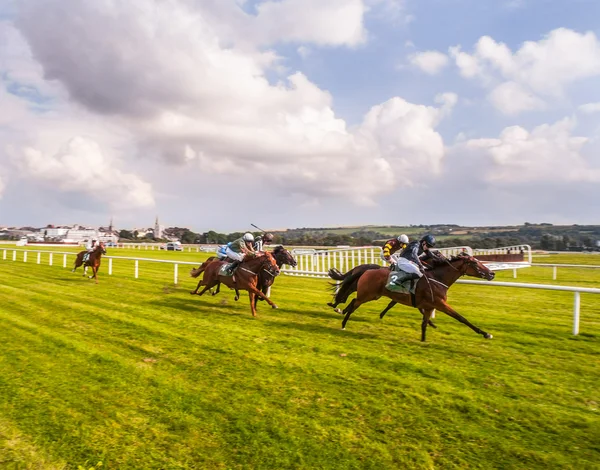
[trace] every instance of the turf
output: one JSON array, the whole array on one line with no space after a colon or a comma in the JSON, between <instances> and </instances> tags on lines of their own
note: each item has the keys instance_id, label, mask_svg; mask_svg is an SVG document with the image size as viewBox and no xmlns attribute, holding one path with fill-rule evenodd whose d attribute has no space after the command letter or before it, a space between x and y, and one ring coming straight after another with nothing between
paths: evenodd
<instances>
[{"instance_id":1,"label":"turf","mask_svg":"<svg viewBox=\"0 0 600 470\"><path fill-rule=\"evenodd\" d=\"M281 309L273 311L261 302L258 318L252 319L246 297L236 303L228 290L215 297L188 295L195 282L180 271L180 285L174 286L171 265L140 263L140 279L134 280L132 262L115 260L113 277L102 266L98 285L63 268L61 258L49 267L45 257L38 266L31 254L26 264L10 255L0 265L0 468L74 469L99 465L109 469L248 468L374 468L597 468L600 461L599 371L600 347L600 297L589 293L581 296L581 335L571 336L573 293L458 285L450 290L450 303L474 323L495 336L488 342L451 318L437 314L438 330L429 330L427 343L419 342L419 314L405 307L395 307L381 323L376 315L387 303L383 300L362 306L352 317L345 332L340 330L341 317L324 305L329 299L326 280L280 276L271 295ZM561 268L558 281L552 281L552 269L537 267L520 270L516 281L599 287L600 270ZM196 261L206 254L110 250L110 254ZM568 254L559 260L542 258L533 261L582 264ZM512 272L500 272L496 279L512 281Z\"/></svg>"}]
</instances>

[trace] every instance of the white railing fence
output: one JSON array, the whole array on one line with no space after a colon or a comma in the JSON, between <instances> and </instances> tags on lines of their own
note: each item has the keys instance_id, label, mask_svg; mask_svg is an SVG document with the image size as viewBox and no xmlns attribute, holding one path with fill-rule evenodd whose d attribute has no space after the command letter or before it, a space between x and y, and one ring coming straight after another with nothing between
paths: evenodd
<instances>
[{"instance_id":1,"label":"white railing fence","mask_svg":"<svg viewBox=\"0 0 600 470\"><path fill-rule=\"evenodd\" d=\"M583 293L600 294L600 289L592 288L575 287L567 286L555 286L538 284L503 282L465 280L458 280L457 283L484 286L511 287L514 288L541 289L546 290L574 292L573 326L573 335L579 335L580 311L580 294Z\"/></svg>"}]
</instances>

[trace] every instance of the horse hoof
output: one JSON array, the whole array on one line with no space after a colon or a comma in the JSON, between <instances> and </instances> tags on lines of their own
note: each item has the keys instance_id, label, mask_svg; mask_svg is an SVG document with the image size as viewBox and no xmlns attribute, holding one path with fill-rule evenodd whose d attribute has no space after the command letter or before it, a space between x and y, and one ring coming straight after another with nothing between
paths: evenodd
<instances>
[{"instance_id":1,"label":"horse hoof","mask_svg":"<svg viewBox=\"0 0 600 470\"><path fill-rule=\"evenodd\" d=\"M487 332L484 336L485 339L492 339L493 337L493 335L488 333Z\"/></svg>"},{"instance_id":2,"label":"horse hoof","mask_svg":"<svg viewBox=\"0 0 600 470\"><path fill-rule=\"evenodd\" d=\"M233 300L238 301L239 299L239 297L237 296L233 298L235 299Z\"/></svg>"},{"instance_id":3,"label":"horse hoof","mask_svg":"<svg viewBox=\"0 0 600 470\"><path fill-rule=\"evenodd\" d=\"M276 305L272 305L273 310L274 309L278 309L279 307Z\"/></svg>"},{"instance_id":4,"label":"horse hoof","mask_svg":"<svg viewBox=\"0 0 600 470\"><path fill-rule=\"evenodd\" d=\"M345 327L342 327L341 330L344 331L345 331Z\"/></svg>"},{"instance_id":5,"label":"horse hoof","mask_svg":"<svg viewBox=\"0 0 600 470\"><path fill-rule=\"evenodd\" d=\"M337 308L335 308L334 311L339 314L342 314L343 313L341 309Z\"/></svg>"},{"instance_id":6,"label":"horse hoof","mask_svg":"<svg viewBox=\"0 0 600 470\"><path fill-rule=\"evenodd\" d=\"M192 295L194 295L198 292L194 291L190 291L191 296Z\"/></svg>"}]
</instances>

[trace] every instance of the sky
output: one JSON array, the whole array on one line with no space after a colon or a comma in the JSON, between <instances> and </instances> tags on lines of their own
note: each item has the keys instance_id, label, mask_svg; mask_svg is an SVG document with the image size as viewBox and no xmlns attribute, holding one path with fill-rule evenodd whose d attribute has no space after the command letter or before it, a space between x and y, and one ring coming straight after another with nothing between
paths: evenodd
<instances>
[{"instance_id":1,"label":"sky","mask_svg":"<svg viewBox=\"0 0 600 470\"><path fill-rule=\"evenodd\" d=\"M558 224L600 224L600 2L593 0L256 0L17 0L0 2L0 226L63 224L107 225L112 216L116 227L152 226L157 215L163 225L224 232L250 229L252 223L267 229L373 224L400 225L420 224L503 225L543 222Z\"/></svg>"}]
</instances>

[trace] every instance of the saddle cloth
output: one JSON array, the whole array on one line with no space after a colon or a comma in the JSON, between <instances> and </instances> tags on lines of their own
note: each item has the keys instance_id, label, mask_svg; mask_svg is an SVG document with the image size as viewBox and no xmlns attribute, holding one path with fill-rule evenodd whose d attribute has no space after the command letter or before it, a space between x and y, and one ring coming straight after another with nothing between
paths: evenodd
<instances>
[{"instance_id":1,"label":"saddle cloth","mask_svg":"<svg viewBox=\"0 0 600 470\"><path fill-rule=\"evenodd\" d=\"M405 279L407 274L403 271L393 271L388 275L388 279L385 288L390 291L396 293L406 294L410 294L414 295L416 290L418 279L414 280Z\"/></svg>"},{"instance_id":2,"label":"saddle cloth","mask_svg":"<svg viewBox=\"0 0 600 470\"><path fill-rule=\"evenodd\" d=\"M233 276L233 274L230 270L230 268L233 263L226 263L219 269L219 273L217 273L221 276L224 276L229 277Z\"/></svg>"}]
</instances>

